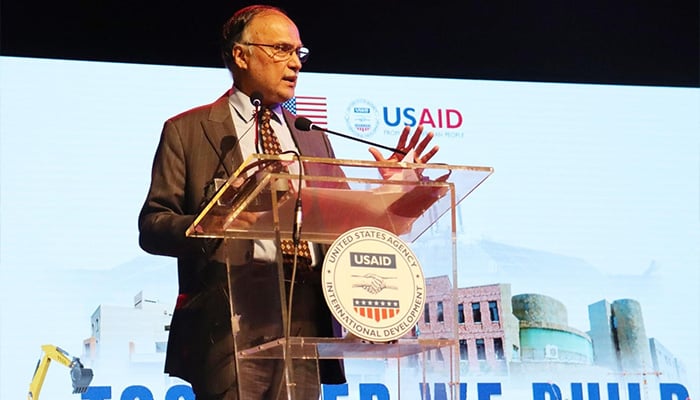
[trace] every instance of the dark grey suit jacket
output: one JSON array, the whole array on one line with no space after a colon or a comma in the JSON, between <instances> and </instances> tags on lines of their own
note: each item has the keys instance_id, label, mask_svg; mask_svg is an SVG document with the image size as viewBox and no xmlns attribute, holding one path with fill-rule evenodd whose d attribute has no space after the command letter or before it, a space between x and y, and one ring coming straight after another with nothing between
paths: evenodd
<instances>
[{"instance_id":1,"label":"dark grey suit jacket","mask_svg":"<svg viewBox=\"0 0 700 400\"><path fill-rule=\"evenodd\" d=\"M208 199L214 178L225 179L243 163L245 158L236 142L235 130L228 102L229 91L213 103L192 109L171 118L165 122L153 163L151 185L139 217L140 245L148 253L177 257L179 294L170 329L165 371L192 382L203 369L201 354L205 354L211 343L212 318L205 316L192 305L194 299L206 295L213 281L222 279L212 275L216 269L211 266L224 263L224 250L232 265L245 265L253 262L253 242L249 240L228 240L226 246L210 246L211 240L187 238L184 233ZM301 154L306 156L335 157L327 136L319 131L303 132L294 129L294 116L284 109L285 120ZM322 383L343 383L344 379L340 362L321 362ZM333 336L332 319L329 313L321 319L323 336ZM341 170L327 171L310 171L306 173L342 174ZM223 304L216 305L217 309L229 309L222 296Z\"/></svg>"}]
</instances>

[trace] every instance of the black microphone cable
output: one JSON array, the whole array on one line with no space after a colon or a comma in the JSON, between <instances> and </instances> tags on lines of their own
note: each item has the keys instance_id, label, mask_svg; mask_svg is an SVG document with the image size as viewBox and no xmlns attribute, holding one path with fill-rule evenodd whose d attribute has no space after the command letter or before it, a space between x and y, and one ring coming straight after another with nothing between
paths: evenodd
<instances>
[{"instance_id":1,"label":"black microphone cable","mask_svg":"<svg viewBox=\"0 0 700 400\"><path fill-rule=\"evenodd\" d=\"M307 131L316 130L325 132L352 140L360 142L394 152L405 156L407 154L404 150L391 147L376 143L360 138L345 134L320 127L316 125L309 119L300 115L295 121L295 127L302 131Z\"/></svg>"},{"instance_id":2,"label":"black microphone cable","mask_svg":"<svg viewBox=\"0 0 700 400\"><path fill-rule=\"evenodd\" d=\"M284 336L285 340L284 348L284 368L288 387L291 385L289 373L293 359L291 352L291 333L294 292L298 262L298 245L301 239L302 219L302 183L303 165L300 154L295 151L285 151L280 154L293 154L298 164L298 182L295 203L294 219L292 228L293 258L291 269L289 287L289 292L287 302L287 317ZM276 398L279 398L283 384L280 384ZM289 398L289 387L287 393Z\"/></svg>"}]
</instances>

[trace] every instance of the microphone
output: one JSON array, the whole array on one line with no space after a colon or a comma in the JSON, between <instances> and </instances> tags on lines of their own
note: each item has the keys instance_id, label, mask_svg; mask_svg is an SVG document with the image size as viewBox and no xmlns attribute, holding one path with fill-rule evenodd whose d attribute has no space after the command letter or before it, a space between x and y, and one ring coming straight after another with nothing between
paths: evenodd
<instances>
[{"instance_id":1,"label":"microphone","mask_svg":"<svg viewBox=\"0 0 700 400\"><path fill-rule=\"evenodd\" d=\"M262 104L263 95L259 91L255 91L251 93L250 98L251 104L255 107L257 112L257 108L261 106Z\"/></svg>"},{"instance_id":2,"label":"microphone","mask_svg":"<svg viewBox=\"0 0 700 400\"><path fill-rule=\"evenodd\" d=\"M301 194L301 180L300 178L299 187L299 194L296 200L295 209L295 216L292 229L292 239L295 246L299 244L301 235L302 221L302 202L300 192ZM260 128L258 125L258 116L262 102L263 97L262 93L258 91L253 91L250 95L251 104L255 107L256 129L256 149L260 154L259 144ZM301 163L300 165L300 172L301 170Z\"/></svg>"},{"instance_id":3,"label":"microphone","mask_svg":"<svg viewBox=\"0 0 700 400\"><path fill-rule=\"evenodd\" d=\"M250 95L250 99L251 103L255 108L255 112L254 116L255 120L255 147L257 153L262 153L260 147L260 134L261 136L259 124L260 116L260 109L262 102L263 96L261 92L257 91L253 91Z\"/></svg>"},{"instance_id":4,"label":"microphone","mask_svg":"<svg viewBox=\"0 0 700 400\"><path fill-rule=\"evenodd\" d=\"M295 121L295 128L304 131L317 130L325 132L352 140L358 141L369 145L381 148L397 153L401 154L405 156L407 153L399 149L386 146L352 136L337 132L327 129L320 127L307 118L299 115Z\"/></svg>"}]
</instances>

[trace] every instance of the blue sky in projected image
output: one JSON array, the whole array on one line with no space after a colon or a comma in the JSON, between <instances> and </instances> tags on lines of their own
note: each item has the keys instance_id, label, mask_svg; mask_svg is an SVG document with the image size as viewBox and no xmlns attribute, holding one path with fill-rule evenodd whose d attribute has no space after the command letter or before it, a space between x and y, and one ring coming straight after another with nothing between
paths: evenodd
<instances>
[{"instance_id":1,"label":"blue sky in projected image","mask_svg":"<svg viewBox=\"0 0 700 400\"><path fill-rule=\"evenodd\" d=\"M501 82L306 74L301 77L297 94L328 97L330 130L349 131L344 118L345 106L358 98L370 99L377 107L458 108L465 119L459 137L439 137L434 141L442 147L435 161L461 165L493 166L496 172L460 206L460 242L471 243L482 240L580 259L603 275L618 277L652 274L663 279L659 306L673 303L681 293L698 307L699 259L700 90L693 88L638 87ZM0 104L0 284L6 296L31 292L30 282L14 282L12 272L39 273L45 269L111 269L145 255L138 247L136 219L149 183L150 165L164 119L193 106L213 101L231 85L226 70L10 58L0 60L2 97ZM332 138L338 157L370 159L365 145ZM392 146L396 139L392 132L379 132L370 139ZM700 332L697 314L683 321L690 334ZM695 356L686 360L696 372L699 355L696 347Z\"/></svg>"}]
</instances>

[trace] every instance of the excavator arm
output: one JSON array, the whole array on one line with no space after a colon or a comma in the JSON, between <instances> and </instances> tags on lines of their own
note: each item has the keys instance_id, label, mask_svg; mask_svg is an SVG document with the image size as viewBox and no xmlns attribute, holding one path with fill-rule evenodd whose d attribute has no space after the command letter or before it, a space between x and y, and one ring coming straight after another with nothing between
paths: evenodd
<instances>
[{"instance_id":1,"label":"excavator arm","mask_svg":"<svg viewBox=\"0 0 700 400\"><path fill-rule=\"evenodd\" d=\"M43 354L38 363L32 380L29 387L28 400L38 400L41 389L50 365L51 361L56 361L71 369L70 372L73 388L73 393L84 393L87 389L93 377L93 373L91 369L86 369L77 357L71 357L67 352L56 346L52 345L43 345L42 350Z\"/></svg>"}]
</instances>

